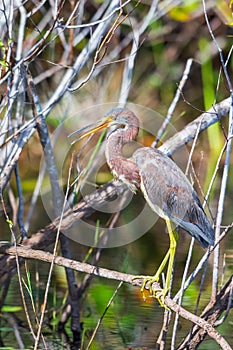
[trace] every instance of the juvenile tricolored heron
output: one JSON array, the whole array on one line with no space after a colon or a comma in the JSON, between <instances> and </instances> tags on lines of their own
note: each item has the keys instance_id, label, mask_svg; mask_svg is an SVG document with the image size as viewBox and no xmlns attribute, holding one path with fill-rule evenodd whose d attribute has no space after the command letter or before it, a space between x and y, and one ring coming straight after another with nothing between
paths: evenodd
<instances>
[{"instance_id":1,"label":"juvenile tricolored heron","mask_svg":"<svg viewBox=\"0 0 233 350\"><path fill-rule=\"evenodd\" d=\"M125 158L122 152L123 146L127 143L136 139L139 129L139 121L133 112L127 109L117 108L110 111L102 120L78 130L79 133L84 132L78 139L79 140L104 128L115 125L115 129L108 132L105 152L108 165L114 176L126 184L133 193L140 189L152 210L165 220L167 225L170 241L170 246L168 251L154 276L138 276L134 278L144 278L142 286L142 293L148 281L152 295L156 297L162 306L164 306L164 300L170 286L173 265L178 237L175 227L180 226L198 241L204 248L214 244L214 232L197 195L187 178L178 166L167 156L158 150L150 147L145 147L137 149L133 154L131 158ZM159 282L159 278L168 261L168 264L165 285L163 289L152 292L152 286L153 282ZM173 228L171 222L175 224Z\"/></svg>"}]
</instances>

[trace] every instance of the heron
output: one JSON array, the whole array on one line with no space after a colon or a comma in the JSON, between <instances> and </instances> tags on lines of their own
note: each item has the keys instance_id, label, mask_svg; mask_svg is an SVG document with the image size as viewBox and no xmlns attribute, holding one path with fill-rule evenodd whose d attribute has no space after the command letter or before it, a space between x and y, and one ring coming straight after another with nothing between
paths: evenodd
<instances>
[{"instance_id":1,"label":"heron","mask_svg":"<svg viewBox=\"0 0 233 350\"><path fill-rule=\"evenodd\" d=\"M123 146L127 143L131 142L136 139L139 131L140 123L138 118L131 110L124 108L115 108L110 111L100 120L76 131L72 134L79 132L78 141L105 128L110 128L105 138L107 139L105 153L107 163L114 177L123 182L134 193L141 189L145 199L152 210L165 220L167 226L170 242L169 248L157 271L154 276L135 276L134 279L143 279L141 290L143 294L148 282L150 293L157 299L161 306L166 307L165 302L165 298L170 288L171 279L178 238L177 227L181 227L201 244L203 248L214 245L214 231L199 199L197 194L186 176L173 160L156 148L148 147L142 147L136 150L129 159L123 155ZM158 289L152 289L153 282L158 282L167 264L167 271L164 286Z\"/></svg>"}]
</instances>

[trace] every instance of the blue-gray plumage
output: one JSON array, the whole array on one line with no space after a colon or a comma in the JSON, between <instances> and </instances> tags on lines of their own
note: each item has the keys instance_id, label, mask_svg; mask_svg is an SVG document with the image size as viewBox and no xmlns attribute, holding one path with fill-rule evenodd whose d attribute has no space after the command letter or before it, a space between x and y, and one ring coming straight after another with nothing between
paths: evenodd
<instances>
[{"instance_id":1,"label":"blue-gray plumage","mask_svg":"<svg viewBox=\"0 0 233 350\"><path fill-rule=\"evenodd\" d=\"M141 189L150 207L162 217L166 216L177 225L180 226L192 236L204 247L214 244L214 231L204 211L201 203L196 193L187 178L178 166L168 157L158 150L149 147L145 147L137 150L133 155L134 158L138 167L141 179Z\"/></svg>"}]
</instances>

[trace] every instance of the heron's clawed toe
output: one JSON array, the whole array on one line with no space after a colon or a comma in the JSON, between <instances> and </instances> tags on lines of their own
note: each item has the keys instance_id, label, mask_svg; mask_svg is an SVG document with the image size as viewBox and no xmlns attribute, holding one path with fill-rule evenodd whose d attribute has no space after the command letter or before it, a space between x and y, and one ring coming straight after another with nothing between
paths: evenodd
<instances>
[{"instance_id":1,"label":"heron's clawed toe","mask_svg":"<svg viewBox=\"0 0 233 350\"><path fill-rule=\"evenodd\" d=\"M144 300L146 300L145 292L146 288L147 283L148 285L150 294L153 296L153 288L152 286L154 282L158 282L158 279L153 279L156 277L154 276L146 276L140 275L132 278L132 280L134 280L138 279L142 280L141 292Z\"/></svg>"},{"instance_id":2,"label":"heron's clawed toe","mask_svg":"<svg viewBox=\"0 0 233 350\"><path fill-rule=\"evenodd\" d=\"M157 299L160 305L165 308L169 310L165 304L165 298L168 292L168 290L164 288L158 288L160 287L153 288L153 283L158 283L159 279L159 276L155 275L156 276L136 276L131 279L133 280L137 279L141 279L143 280L142 283L141 290L143 297L144 300L146 300L145 293L146 286L149 287L149 291L151 296Z\"/></svg>"},{"instance_id":3,"label":"heron's clawed toe","mask_svg":"<svg viewBox=\"0 0 233 350\"><path fill-rule=\"evenodd\" d=\"M161 306L162 308L163 306L166 310L170 311L170 309L166 306L165 302L165 298L168 292L168 290L167 290L164 288L165 289L155 290L153 294L154 294L154 296L158 301Z\"/></svg>"}]
</instances>

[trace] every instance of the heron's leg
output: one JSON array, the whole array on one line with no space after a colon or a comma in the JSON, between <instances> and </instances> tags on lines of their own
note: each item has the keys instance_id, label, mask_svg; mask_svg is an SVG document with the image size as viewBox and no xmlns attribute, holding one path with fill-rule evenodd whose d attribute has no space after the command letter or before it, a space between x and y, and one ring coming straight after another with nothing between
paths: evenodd
<instances>
[{"instance_id":1,"label":"heron's leg","mask_svg":"<svg viewBox=\"0 0 233 350\"><path fill-rule=\"evenodd\" d=\"M152 286L154 282L159 282L159 280L160 276L164 269L166 265L170 255L170 249L169 249L165 256L156 273L154 276L136 276L132 279L143 279L141 290L143 297L144 300L146 300L145 293L144 294L145 287L147 284L148 282L150 294L155 297L158 290L155 290L153 293L153 288ZM162 292L162 289L161 290Z\"/></svg>"},{"instance_id":2,"label":"heron's leg","mask_svg":"<svg viewBox=\"0 0 233 350\"><path fill-rule=\"evenodd\" d=\"M158 293L155 292L156 295L154 295L162 306L164 306L164 300L169 290L171 281L172 272L176 250L178 238L179 238L177 231L172 229L171 223L169 219L170 218L166 218L166 222L168 230L170 241L170 246L168 251L161 265L160 266L162 265L164 261L168 254L169 259L165 284L164 289L163 289ZM160 267L156 274L157 275L160 269Z\"/></svg>"},{"instance_id":3,"label":"heron's leg","mask_svg":"<svg viewBox=\"0 0 233 350\"><path fill-rule=\"evenodd\" d=\"M157 281L159 281L160 276L162 273L165 267L170 256L170 249L169 249L166 254L164 258L159 267L154 276L154 279Z\"/></svg>"},{"instance_id":4,"label":"heron's leg","mask_svg":"<svg viewBox=\"0 0 233 350\"><path fill-rule=\"evenodd\" d=\"M169 290L171 279L172 271L176 249L178 238L178 234L176 230L172 230L171 222L170 221L168 217L167 216L165 220L167 225L169 236L170 242L170 246L163 260L154 276L136 276L132 279L143 279L141 290L144 299L146 299L144 293L145 287L147 283L149 284L149 288L151 295L157 299L161 306L166 307L164 303L165 296L166 296ZM163 271L167 263L168 261L168 265L166 277L165 284L164 288L158 289L153 290L153 286L152 286L154 282L158 282Z\"/></svg>"}]
</instances>

